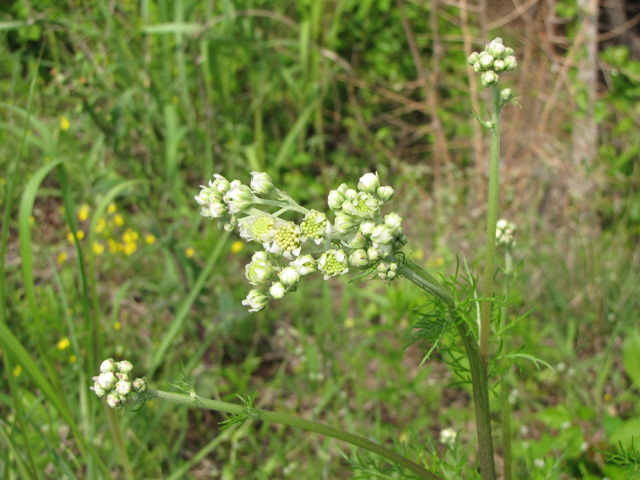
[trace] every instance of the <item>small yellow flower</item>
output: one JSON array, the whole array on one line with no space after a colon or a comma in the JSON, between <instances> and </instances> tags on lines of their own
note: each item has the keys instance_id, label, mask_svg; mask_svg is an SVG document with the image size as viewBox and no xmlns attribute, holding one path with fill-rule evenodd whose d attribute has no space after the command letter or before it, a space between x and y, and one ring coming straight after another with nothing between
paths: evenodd
<instances>
[{"instance_id":1,"label":"small yellow flower","mask_svg":"<svg viewBox=\"0 0 640 480\"><path fill-rule=\"evenodd\" d=\"M231 245L231 249L230 249L232 253L236 254L240 252L243 248L244 244L244 242L239 240L237 241L236 241Z\"/></svg>"},{"instance_id":2,"label":"small yellow flower","mask_svg":"<svg viewBox=\"0 0 640 480\"><path fill-rule=\"evenodd\" d=\"M59 265L63 264L67 259L68 257L66 252L60 252L58 255L56 260Z\"/></svg>"},{"instance_id":3,"label":"small yellow flower","mask_svg":"<svg viewBox=\"0 0 640 480\"><path fill-rule=\"evenodd\" d=\"M73 245L75 243L74 241L74 237L72 232L68 232L66 237L69 243Z\"/></svg>"},{"instance_id":4,"label":"small yellow flower","mask_svg":"<svg viewBox=\"0 0 640 480\"><path fill-rule=\"evenodd\" d=\"M117 322L114 322L113 327L116 331L119 331L121 328L121 323L119 321L115 321Z\"/></svg>"},{"instance_id":5,"label":"small yellow flower","mask_svg":"<svg viewBox=\"0 0 640 480\"><path fill-rule=\"evenodd\" d=\"M14 377L17 377L21 375L22 369L21 365L18 364L14 367L13 372Z\"/></svg>"},{"instance_id":6,"label":"small yellow flower","mask_svg":"<svg viewBox=\"0 0 640 480\"><path fill-rule=\"evenodd\" d=\"M97 222L96 227L95 229L96 233L101 233L104 229L106 226L106 222L104 218L100 217Z\"/></svg>"},{"instance_id":7,"label":"small yellow flower","mask_svg":"<svg viewBox=\"0 0 640 480\"><path fill-rule=\"evenodd\" d=\"M138 239L139 238L138 233L131 229L132 228L127 228L125 232L123 233L122 238L123 242L126 243L135 243Z\"/></svg>"},{"instance_id":8,"label":"small yellow flower","mask_svg":"<svg viewBox=\"0 0 640 480\"><path fill-rule=\"evenodd\" d=\"M120 251L121 250L121 246L118 242L111 238L108 238L107 241L109 246L109 250L111 254L116 253Z\"/></svg>"},{"instance_id":9,"label":"small yellow flower","mask_svg":"<svg viewBox=\"0 0 640 480\"><path fill-rule=\"evenodd\" d=\"M156 237L152 234L148 234L144 236L145 243L147 243L149 245L153 245L155 242L156 241Z\"/></svg>"},{"instance_id":10,"label":"small yellow flower","mask_svg":"<svg viewBox=\"0 0 640 480\"><path fill-rule=\"evenodd\" d=\"M116 214L113 219L115 224L118 226L123 226L125 222L124 223L124 219L121 214Z\"/></svg>"},{"instance_id":11,"label":"small yellow flower","mask_svg":"<svg viewBox=\"0 0 640 480\"><path fill-rule=\"evenodd\" d=\"M107 211L109 214L113 214L116 210L117 208L115 204L116 203L110 203L108 207L107 206Z\"/></svg>"},{"instance_id":12,"label":"small yellow flower","mask_svg":"<svg viewBox=\"0 0 640 480\"><path fill-rule=\"evenodd\" d=\"M84 238L85 234L83 230L78 230L76 234L76 238L79 240L82 240Z\"/></svg>"},{"instance_id":13,"label":"small yellow flower","mask_svg":"<svg viewBox=\"0 0 640 480\"><path fill-rule=\"evenodd\" d=\"M185 254L187 258L189 258L193 257L195 253L195 249L193 247L189 247L185 250Z\"/></svg>"},{"instance_id":14,"label":"small yellow flower","mask_svg":"<svg viewBox=\"0 0 640 480\"><path fill-rule=\"evenodd\" d=\"M67 131L70 127L70 122L65 115L60 118L60 127L63 131Z\"/></svg>"},{"instance_id":15,"label":"small yellow flower","mask_svg":"<svg viewBox=\"0 0 640 480\"><path fill-rule=\"evenodd\" d=\"M350 329L354 327L355 325L355 320L352 318L347 318L344 323L345 327L348 329Z\"/></svg>"},{"instance_id":16,"label":"small yellow flower","mask_svg":"<svg viewBox=\"0 0 640 480\"><path fill-rule=\"evenodd\" d=\"M77 217L79 221L83 221L87 220L90 211L89 206L89 205L85 203L80 207L78 212Z\"/></svg>"},{"instance_id":17,"label":"small yellow flower","mask_svg":"<svg viewBox=\"0 0 640 480\"><path fill-rule=\"evenodd\" d=\"M605 402L606 403L607 403L611 402L612 398L612 395L609 393L605 393L603 398Z\"/></svg>"},{"instance_id":18,"label":"small yellow flower","mask_svg":"<svg viewBox=\"0 0 640 480\"><path fill-rule=\"evenodd\" d=\"M123 252L128 256L132 255L137 249L137 244L134 242L128 242L123 245Z\"/></svg>"},{"instance_id":19,"label":"small yellow flower","mask_svg":"<svg viewBox=\"0 0 640 480\"><path fill-rule=\"evenodd\" d=\"M29 218L29 222L30 224L34 224L35 222L35 217L32 215L30 215Z\"/></svg>"},{"instance_id":20,"label":"small yellow flower","mask_svg":"<svg viewBox=\"0 0 640 480\"><path fill-rule=\"evenodd\" d=\"M94 242L93 245L93 251L95 255L100 255L104 252L105 248L103 244L99 242Z\"/></svg>"},{"instance_id":21,"label":"small yellow flower","mask_svg":"<svg viewBox=\"0 0 640 480\"><path fill-rule=\"evenodd\" d=\"M70 355L69 358L69 363L76 363L77 359L78 358L74 355Z\"/></svg>"},{"instance_id":22,"label":"small yellow flower","mask_svg":"<svg viewBox=\"0 0 640 480\"><path fill-rule=\"evenodd\" d=\"M69 347L70 346L70 342L68 338L67 337L63 337L57 344L57 349L61 351L62 351Z\"/></svg>"}]
</instances>

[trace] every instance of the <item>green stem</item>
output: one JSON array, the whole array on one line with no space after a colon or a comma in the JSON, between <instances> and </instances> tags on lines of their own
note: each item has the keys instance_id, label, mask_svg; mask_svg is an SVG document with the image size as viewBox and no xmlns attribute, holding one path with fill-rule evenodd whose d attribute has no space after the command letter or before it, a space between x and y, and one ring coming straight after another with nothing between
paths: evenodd
<instances>
[{"instance_id":1,"label":"green stem","mask_svg":"<svg viewBox=\"0 0 640 480\"><path fill-rule=\"evenodd\" d=\"M496 230L498 207L499 178L500 142L500 117L501 103L499 85L491 85L492 99L491 137L490 150L490 168L488 202L487 224L484 277L483 286L483 301L481 311L479 339L482 361L486 371L488 356L490 328L490 322L493 292L494 263Z\"/></svg>"},{"instance_id":2,"label":"green stem","mask_svg":"<svg viewBox=\"0 0 640 480\"><path fill-rule=\"evenodd\" d=\"M511 436L511 408L508 400L509 394L509 378L510 372L506 371L502 376L500 396L501 408L502 443L504 471L503 476L504 480L512 480ZM508 318L508 300L510 295L511 285L513 275L512 258L510 247L505 247L504 287L504 300L501 307L500 324L500 331L505 325ZM503 349L507 349L506 340L503 340Z\"/></svg>"},{"instance_id":3,"label":"green stem","mask_svg":"<svg viewBox=\"0 0 640 480\"><path fill-rule=\"evenodd\" d=\"M444 480L403 456L382 446L357 435L310 420L302 419L292 415L257 409L251 409L247 417L278 424L286 425L318 433L330 437L338 439L373 452L403 467L422 478L432 480ZM146 392L148 398L157 398L175 403L212 410L224 412L233 415L239 415L248 411L243 406L215 400L202 398L196 395L187 395L150 389Z\"/></svg>"},{"instance_id":4,"label":"green stem","mask_svg":"<svg viewBox=\"0 0 640 480\"><path fill-rule=\"evenodd\" d=\"M479 463L483 480L492 480L496 479L493 455L493 446L489 396L488 382L479 347L474 336L470 330L468 324L460 318L456 326L460 335L469 360L474 405L475 409L479 451ZM451 308L455 308L456 302L452 294L429 273L413 261L406 259L403 265L402 264L397 272L427 292L435 296Z\"/></svg>"}]
</instances>

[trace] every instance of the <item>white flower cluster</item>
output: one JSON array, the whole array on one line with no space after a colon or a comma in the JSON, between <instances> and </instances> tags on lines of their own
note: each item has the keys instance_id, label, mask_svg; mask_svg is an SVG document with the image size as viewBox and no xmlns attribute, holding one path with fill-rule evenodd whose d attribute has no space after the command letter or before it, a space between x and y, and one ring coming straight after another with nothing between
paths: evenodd
<instances>
[{"instance_id":1,"label":"white flower cluster","mask_svg":"<svg viewBox=\"0 0 640 480\"><path fill-rule=\"evenodd\" d=\"M485 50L479 53L475 52L471 53L467 60L469 64L473 66L474 71L481 74L481 80L484 87L498 84L499 78L499 74L503 72L516 70L517 66L517 61L513 49L504 46L502 38L497 37L487 45ZM511 100L512 94L510 90L507 92L501 92L501 96L505 102Z\"/></svg>"},{"instance_id":2,"label":"white flower cluster","mask_svg":"<svg viewBox=\"0 0 640 480\"><path fill-rule=\"evenodd\" d=\"M516 243L514 237L517 230L516 225L501 218L497 223L496 236L496 244L503 247L508 248L512 248Z\"/></svg>"},{"instance_id":3,"label":"white flower cluster","mask_svg":"<svg viewBox=\"0 0 640 480\"><path fill-rule=\"evenodd\" d=\"M230 182L217 173L195 198L199 205L203 216L218 219L220 227L230 231L237 226L241 237L247 241L261 243L264 249L256 252L244 270L249 283L260 288L252 289L242 303L249 307L249 312L257 312L266 307L270 297L281 300L288 292L295 291L302 277L320 270L325 279L347 273L350 267L361 269L377 269L378 276L386 281L396 278L398 267L394 254L407 242L401 226L402 218L393 212L383 217L379 208L393 197L394 190L388 186L381 186L377 173L369 173L360 178L357 191L343 184L329 194L328 203L336 218L332 224L325 213L301 207L286 193L276 188L267 173L253 171L251 185L247 186L236 180ZM299 223L281 218L287 211L305 215ZM274 212L266 211L267 206L278 210Z\"/></svg>"},{"instance_id":4,"label":"white flower cluster","mask_svg":"<svg viewBox=\"0 0 640 480\"><path fill-rule=\"evenodd\" d=\"M137 378L131 382L129 374L133 369L133 365L127 361L116 362L111 358L102 362L99 375L92 378L94 384L90 389L94 391L99 398L106 396L106 402L111 408L118 409L123 408L127 400L134 399L137 395L146 391L147 387L147 382L146 378Z\"/></svg>"}]
</instances>

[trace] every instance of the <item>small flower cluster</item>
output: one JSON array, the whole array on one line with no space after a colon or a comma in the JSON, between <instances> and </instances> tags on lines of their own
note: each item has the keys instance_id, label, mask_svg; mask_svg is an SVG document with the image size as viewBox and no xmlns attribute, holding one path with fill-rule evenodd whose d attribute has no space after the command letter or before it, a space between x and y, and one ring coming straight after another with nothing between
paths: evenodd
<instances>
[{"instance_id":1,"label":"small flower cluster","mask_svg":"<svg viewBox=\"0 0 640 480\"><path fill-rule=\"evenodd\" d=\"M126 402L131 399L135 400L138 395L146 391L147 387L147 382L146 378L137 378L131 382L129 373L133 370L133 365L126 360L117 362L110 358L102 362L99 375L92 378L94 384L90 389L94 391L99 398L106 396L106 402L111 408L118 409L123 408Z\"/></svg>"},{"instance_id":2,"label":"small flower cluster","mask_svg":"<svg viewBox=\"0 0 640 480\"><path fill-rule=\"evenodd\" d=\"M496 238L496 244L500 246L507 248L512 248L516 243L514 237L517 230L516 225L501 218L497 223Z\"/></svg>"},{"instance_id":3,"label":"small flower cluster","mask_svg":"<svg viewBox=\"0 0 640 480\"><path fill-rule=\"evenodd\" d=\"M484 51L471 53L467 60L469 64L473 66L474 71L481 74L481 79L483 86L487 87L493 85L497 85L499 80L499 74L503 72L512 71L517 68L517 61L513 49L504 46L502 42L502 38L498 37L489 43ZM511 99L512 93L508 88L509 92L502 91L501 94L503 101L507 101ZM504 97L511 97L505 99Z\"/></svg>"},{"instance_id":4,"label":"small flower cluster","mask_svg":"<svg viewBox=\"0 0 640 480\"><path fill-rule=\"evenodd\" d=\"M344 184L329 193L328 203L335 216L333 224L323 212L304 208L295 202L289 195L275 187L271 178L265 172L253 172L249 187L236 180L230 182L217 173L195 198L199 205L203 216L218 219L219 227L229 231L237 227L244 241L262 243L264 249L256 252L245 268L245 274L250 284L260 288L252 289L242 303L249 307L249 312L257 312L266 307L269 298L278 299L295 290L303 277L319 271L323 274L325 279L347 273L352 268L376 270L379 277L385 280L395 279L398 267L394 254L407 242L401 226L402 218L394 213L382 216L380 209L395 193L391 187L381 185L377 174L369 173L360 178L357 191ZM287 211L304 215L299 223L281 218ZM267 212L266 207L278 208L276 212Z\"/></svg>"}]
</instances>

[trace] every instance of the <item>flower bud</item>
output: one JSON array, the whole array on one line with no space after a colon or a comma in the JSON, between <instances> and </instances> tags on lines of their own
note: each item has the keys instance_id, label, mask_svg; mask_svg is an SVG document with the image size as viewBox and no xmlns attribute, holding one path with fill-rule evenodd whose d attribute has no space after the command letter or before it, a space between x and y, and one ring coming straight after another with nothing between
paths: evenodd
<instances>
[{"instance_id":1,"label":"flower bud","mask_svg":"<svg viewBox=\"0 0 640 480\"><path fill-rule=\"evenodd\" d=\"M119 362L118 363L117 361L116 366L119 372L126 374L130 373L133 369L133 365L129 361L125 360Z\"/></svg>"},{"instance_id":2,"label":"flower bud","mask_svg":"<svg viewBox=\"0 0 640 480\"><path fill-rule=\"evenodd\" d=\"M509 88L505 88L500 91L500 97L503 103L505 103L513 99L514 95L511 89Z\"/></svg>"},{"instance_id":3,"label":"flower bud","mask_svg":"<svg viewBox=\"0 0 640 480\"><path fill-rule=\"evenodd\" d=\"M368 193L364 192L360 192L355 200L355 215L362 218L372 218L377 212L379 207L379 203L377 199L372 195ZM346 209L345 213L349 213Z\"/></svg>"},{"instance_id":4,"label":"flower bud","mask_svg":"<svg viewBox=\"0 0 640 480\"><path fill-rule=\"evenodd\" d=\"M481 77L481 81L483 85L483 86L487 87L498 83L499 80L499 76L493 71L490 70L483 73L482 73Z\"/></svg>"},{"instance_id":5,"label":"flower bud","mask_svg":"<svg viewBox=\"0 0 640 480\"><path fill-rule=\"evenodd\" d=\"M371 263L376 261L380 259L380 254L379 250L376 245L372 245L372 246L368 248L366 253L368 258Z\"/></svg>"},{"instance_id":6,"label":"flower bud","mask_svg":"<svg viewBox=\"0 0 640 480\"><path fill-rule=\"evenodd\" d=\"M123 405L119 395L116 391L112 391L107 395L106 402L108 406L114 409L118 409L122 408Z\"/></svg>"},{"instance_id":7,"label":"flower bud","mask_svg":"<svg viewBox=\"0 0 640 480\"><path fill-rule=\"evenodd\" d=\"M385 225L377 225L374 230L371 236L371 240L375 243L380 244L389 244L393 239L393 235Z\"/></svg>"},{"instance_id":8,"label":"flower bud","mask_svg":"<svg viewBox=\"0 0 640 480\"><path fill-rule=\"evenodd\" d=\"M367 244L367 240L364 236L360 231L352 231L347 238L342 239L342 244L352 249L363 248Z\"/></svg>"},{"instance_id":9,"label":"flower bud","mask_svg":"<svg viewBox=\"0 0 640 480\"><path fill-rule=\"evenodd\" d=\"M277 283L273 283L269 290L269 292L273 298L277 300L281 299L286 295L287 291L283 284L279 282L275 282Z\"/></svg>"},{"instance_id":10,"label":"flower bud","mask_svg":"<svg viewBox=\"0 0 640 480\"><path fill-rule=\"evenodd\" d=\"M506 71L512 71L516 69L517 67L517 61L515 56L511 55L505 57L504 62Z\"/></svg>"},{"instance_id":11,"label":"flower bud","mask_svg":"<svg viewBox=\"0 0 640 480\"><path fill-rule=\"evenodd\" d=\"M209 183L210 187L218 191L222 195L226 194L230 189L231 185L228 180L224 177L218 174L214 174L215 181Z\"/></svg>"},{"instance_id":12,"label":"flower bud","mask_svg":"<svg viewBox=\"0 0 640 480\"><path fill-rule=\"evenodd\" d=\"M505 67L504 61L500 60L495 60L493 64L493 68L496 73L500 73L504 71Z\"/></svg>"},{"instance_id":13,"label":"flower bud","mask_svg":"<svg viewBox=\"0 0 640 480\"><path fill-rule=\"evenodd\" d=\"M101 398L102 397L107 393L96 381L94 384L90 389L94 391L97 396Z\"/></svg>"},{"instance_id":14,"label":"flower bud","mask_svg":"<svg viewBox=\"0 0 640 480\"><path fill-rule=\"evenodd\" d=\"M394 190L392 187L388 186L382 186L377 189L377 194L381 201L384 203L388 202L393 196L394 194Z\"/></svg>"},{"instance_id":15,"label":"flower bud","mask_svg":"<svg viewBox=\"0 0 640 480\"><path fill-rule=\"evenodd\" d=\"M99 371L102 373L108 372L112 372L116 370L116 365L115 361L111 358L108 359L103 361L101 365L100 366Z\"/></svg>"},{"instance_id":16,"label":"flower bud","mask_svg":"<svg viewBox=\"0 0 640 480\"><path fill-rule=\"evenodd\" d=\"M479 63L482 71L486 71L490 70L493 66L494 59L491 55L484 51L480 54Z\"/></svg>"},{"instance_id":17,"label":"flower bud","mask_svg":"<svg viewBox=\"0 0 640 480\"><path fill-rule=\"evenodd\" d=\"M496 59L502 59L505 55L506 49L502 42L502 38L498 37L491 41L487 49L487 53L492 56Z\"/></svg>"},{"instance_id":18,"label":"flower bud","mask_svg":"<svg viewBox=\"0 0 640 480\"><path fill-rule=\"evenodd\" d=\"M355 200L358 194L358 192L354 189L347 189L345 192L345 198L348 200Z\"/></svg>"},{"instance_id":19,"label":"flower bud","mask_svg":"<svg viewBox=\"0 0 640 480\"><path fill-rule=\"evenodd\" d=\"M337 233L341 234L345 234L351 231L355 227L353 218L351 216L344 214L337 214L335 220L335 229Z\"/></svg>"},{"instance_id":20,"label":"flower bud","mask_svg":"<svg viewBox=\"0 0 640 480\"><path fill-rule=\"evenodd\" d=\"M316 271L317 267L315 259L311 255L307 254L308 255L303 255L290 262L290 266L294 268L300 275L308 275Z\"/></svg>"},{"instance_id":21,"label":"flower bud","mask_svg":"<svg viewBox=\"0 0 640 480\"><path fill-rule=\"evenodd\" d=\"M127 395L131 390L131 382L130 382L122 380L118 382L117 382L115 386L115 388L118 393L121 397Z\"/></svg>"},{"instance_id":22,"label":"flower bud","mask_svg":"<svg viewBox=\"0 0 640 480\"><path fill-rule=\"evenodd\" d=\"M479 57L480 57L479 53L474 51L468 56L467 61L469 65L473 65L477 62L479 61Z\"/></svg>"},{"instance_id":23,"label":"flower bud","mask_svg":"<svg viewBox=\"0 0 640 480\"><path fill-rule=\"evenodd\" d=\"M300 275L295 268L289 266L282 269L278 275L280 282L284 286L289 290L293 289L297 286L300 281Z\"/></svg>"},{"instance_id":24,"label":"flower bud","mask_svg":"<svg viewBox=\"0 0 640 480\"><path fill-rule=\"evenodd\" d=\"M331 190L328 197L328 205L331 210L340 210L345 199L344 192L337 190Z\"/></svg>"},{"instance_id":25,"label":"flower bud","mask_svg":"<svg viewBox=\"0 0 640 480\"><path fill-rule=\"evenodd\" d=\"M384 217L385 224L391 232L394 232L401 228L403 218L396 213L392 212Z\"/></svg>"},{"instance_id":26,"label":"flower bud","mask_svg":"<svg viewBox=\"0 0 640 480\"><path fill-rule=\"evenodd\" d=\"M146 391L148 386L146 377L140 377L142 378L137 378L133 381L132 386L135 392L142 393Z\"/></svg>"},{"instance_id":27,"label":"flower bud","mask_svg":"<svg viewBox=\"0 0 640 480\"><path fill-rule=\"evenodd\" d=\"M247 209L253 205L255 197L251 190L248 186L240 184L234 184L226 194L225 193L224 199L228 206L230 214L237 214Z\"/></svg>"},{"instance_id":28,"label":"flower bud","mask_svg":"<svg viewBox=\"0 0 640 480\"><path fill-rule=\"evenodd\" d=\"M255 285L261 285L270 280L274 272L273 265L267 260L253 260L245 266L245 275L250 284Z\"/></svg>"},{"instance_id":29,"label":"flower bud","mask_svg":"<svg viewBox=\"0 0 640 480\"><path fill-rule=\"evenodd\" d=\"M268 302L268 299L265 294L256 289L252 289L247 296L242 302L242 305L249 306L249 312L256 312L260 311L265 308Z\"/></svg>"},{"instance_id":30,"label":"flower bud","mask_svg":"<svg viewBox=\"0 0 640 480\"><path fill-rule=\"evenodd\" d=\"M376 225L373 221L367 220L360 224L359 231L365 236L370 236L373 232L374 229Z\"/></svg>"},{"instance_id":31,"label":"flower bud","mask_svg":"<svg viewBox=\"0 0 640 480\"><path fill-rule=\"evenodd\" d=\"M253 171L255 172L251 172L252 179L250 185L252 191L258 194L266 195L270 193L274 188L273 180L271 178L266 172L257 172Z\"/></svg>"},{"instance_id":32,"label":"flower bud","mask_svg":"<svg viewBox=\"0 0 640 480\"><path fill-rule=\"evenodd\" d=\"M103 390L108 391L112 389L117 381L117 379L113 372L102 372L98 377L96 382Z\"/></svg>"},{"instance_id":33,"label":"flower bud","mask_svg":"<svg viewBox=\"0 0 640 480\"><path fill-rule=\"evenodd\" d=\"M372 194L376 193L377 189L380 187L380 183L379 178L377 173L367 173L360 178L358 185L358 189L364 192Z\"/></svg>"},{"instance_id":34,"label":"flower bud","mask_svg":"<svg viewBox=\"0 0 640 480\"><path fill-rule=\"evenodd\" d=\"M348 259L349 265L350 265L356 268L366 268L369 264L369 259L365 250L363 249L357 249L351 253Z\"/></svg>"},{"instance_id":35,"label":"flower bud","mask_svg":"<svg viewBox=\"0 0 640 480\"><path fill-rule=\"evenodd\" d=\"M208 211L208 215L204 216L209 216L213 218L220 218L229 212L228 211L227 207L221 200L217 200L209 204Z\"/></svg>"}]
</instances>

